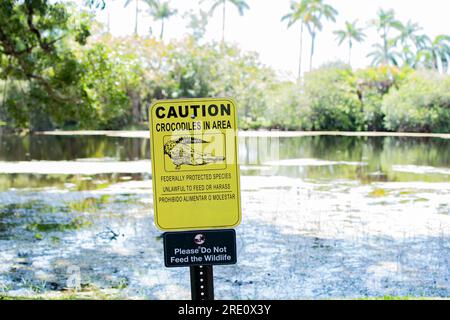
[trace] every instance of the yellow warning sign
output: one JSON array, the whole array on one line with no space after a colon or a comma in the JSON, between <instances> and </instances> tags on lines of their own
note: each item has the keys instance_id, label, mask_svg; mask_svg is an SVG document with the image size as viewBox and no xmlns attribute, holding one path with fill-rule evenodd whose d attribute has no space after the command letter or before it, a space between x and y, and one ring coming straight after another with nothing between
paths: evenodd
<instances>
[{"instance_id":1,"label":"yellow warning sign","mask_svg":"<svg viewBox=\"0 0 450 320\"><path fill-rule=\"evenodd\" d=\"M179 230L229 228L237 226L241 219L239 170L237 148L237 116L236 103L231 99L210 98L204 99L162 100L155 102L149 109L150 121L151 153L155 222L161 230Z\"/></svg>"}]
</instances>

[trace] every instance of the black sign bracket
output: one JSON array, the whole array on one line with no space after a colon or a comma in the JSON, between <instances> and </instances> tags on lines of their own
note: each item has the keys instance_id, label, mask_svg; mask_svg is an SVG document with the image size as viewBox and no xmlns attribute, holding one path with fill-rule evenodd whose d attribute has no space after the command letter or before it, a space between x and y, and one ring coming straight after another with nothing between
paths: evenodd
<instances>
[{"instance_id":1,"label":"black sign bracket","mask_svg":"<svg viewBox=\"0 0 450 320\"><path fill-rule=\"evenodd\" d=\"M202 265L198 266L190 266L191 294L192 300L214 300L214 295L213 272L213 265Z\"/></svg>"}]
</instances>

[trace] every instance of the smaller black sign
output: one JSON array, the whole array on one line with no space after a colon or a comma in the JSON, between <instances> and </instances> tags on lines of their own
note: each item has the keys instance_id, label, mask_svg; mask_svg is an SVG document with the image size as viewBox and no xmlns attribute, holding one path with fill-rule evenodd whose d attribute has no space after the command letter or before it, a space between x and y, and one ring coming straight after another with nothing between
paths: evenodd
<instances>
[{"instance_id":1,"label":"smaller black sign","mask_svg":"<svg viewBox=\"0 0 450 320\"><path fill-rule=\"evenodd\" d=\"M227 230L207 230L179 232L167 232L163 234L164 244L164 258L166 267L182 267L200 265L218 265L235 264L237 260L236 247L236 239L235 230L231 229Z\"/></svg>"}]
</instances>

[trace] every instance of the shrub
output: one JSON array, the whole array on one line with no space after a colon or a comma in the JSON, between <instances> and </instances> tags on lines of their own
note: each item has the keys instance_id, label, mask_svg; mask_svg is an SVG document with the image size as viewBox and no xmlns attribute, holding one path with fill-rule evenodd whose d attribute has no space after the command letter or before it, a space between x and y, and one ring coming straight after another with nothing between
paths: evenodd
<instances>
[{"instance_id":1,"label":"shrub","mask_svg":"<svg viewBox=\"0 0 450 320\"><path fill-rule=\"evenodd\" d=\"M399 88L393 90L383 98L383 111L385 114L385 125L388 130L395 131L428 132L450 132L450 76L446 75L441 75L435 72L428 72L423 71L410 74Z\"/></svg>"},{"instance_id":2,"label":"shrub","mask_svg":"<svg viewBox=\"0 0 450 320\"><path fill-rule=\"evenodd\" d=\"M267 101L276 80L274 72L261 64L257 55L253 53L244 53L236 46L227 44L223 47L218 43L213 42L204 44L200 44L190 37L170 42L166 44L153 38L144 38L128 37L117 39L106 37L100 37L92 45L105 47L111 50L109 60L115 61L120 73L120 86L125 87L130 100L135 100L130 94L132 87L141 107L141 113L145 114L146 107L155 99L193 98L212 97L233 97L237 101L240 126L245 129L265 127L269 125L266 113L268 105ZM98 91L99 97L114 92L112 89ZM122 111L130 114L129 107L124 103ZM102 74L93 73L92 82ZM105 76L110 76L110 68L106 68ZM99 87L103 88L109 81L102 82Z\"/></svg>"},{"instance_id":3,"label":"shrub","mask_svg":"<svg viewBox=\"0 0 450 320\"><path fill-rule=\"evenodd\" d=\"M382 110L382 104L383 96L389 92L393 88L398 88L401 82L410 71L409 69L401 69L384 65L384 66L366 68L357 71L351 81L353 86L356 88L358 97L361 102L366 129L372 131L381 131L385 130L384 123L384 114Z\"/></svg>"},{"instance_id":4,"label":"shrub","mask_svg":"<svg viewBox=\"0 0 450 320\"><path fill-rule=\"evenodd\" d=\"M341 130L345 131L364 130L364 123L361 103L358 99L355 88L351 86L348 80L353 74L350 68L341 64L331 64L322 67L305 75L304 94L307 100L305 108L301 108L300 120L302 129L309 130Z\"/></svg>"},{"instance_id":5,"label":"shrub","mask_svg":"<svg viewBox=\"0 0 450 320\"><path fill-rule=\"evenodd\" d=\"M102 44L96 44L84 50L81 60L84 71L80 85L82 86L86 96L86 103L85 108L91 108L91 115L92 119L74 119L80 121L79 128L94 127L105 129L114 129L122 127L130 122L131 117L129 96L127 94L127 84L130 77L124 68L125 64L121 61L113 58L110 48Z\"/></svg>"},{"instance_id":6,"label":"shrub","mask_svg":"<svg viewBox=\"0 0 450 320\"><path fill-rule=\"evenodd\" d=\"M293 82L285 81L274 85L269 96L268 107L265 118L270 119L269 127L274 129L289 130L297 130L301 129L301 115L306 104L304 95L302 95L302 88Z\"/></svg>"}]
</instances>

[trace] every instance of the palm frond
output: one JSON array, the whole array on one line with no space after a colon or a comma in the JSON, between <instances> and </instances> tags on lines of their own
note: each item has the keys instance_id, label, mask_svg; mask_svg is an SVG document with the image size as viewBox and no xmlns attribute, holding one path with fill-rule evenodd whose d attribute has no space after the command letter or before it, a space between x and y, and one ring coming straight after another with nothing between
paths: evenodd
<instances>
[{"instance_id":1,"label":"palm frond","mask_svg":"<svg viewBox=\"0 0 450 320\"><path fill-rule=\"evenodd\" d=\"M217 7L223 3L222 0L216 0L211 7L209 11L209 14L212 15Z\"/></svg>"}]
</instances>

